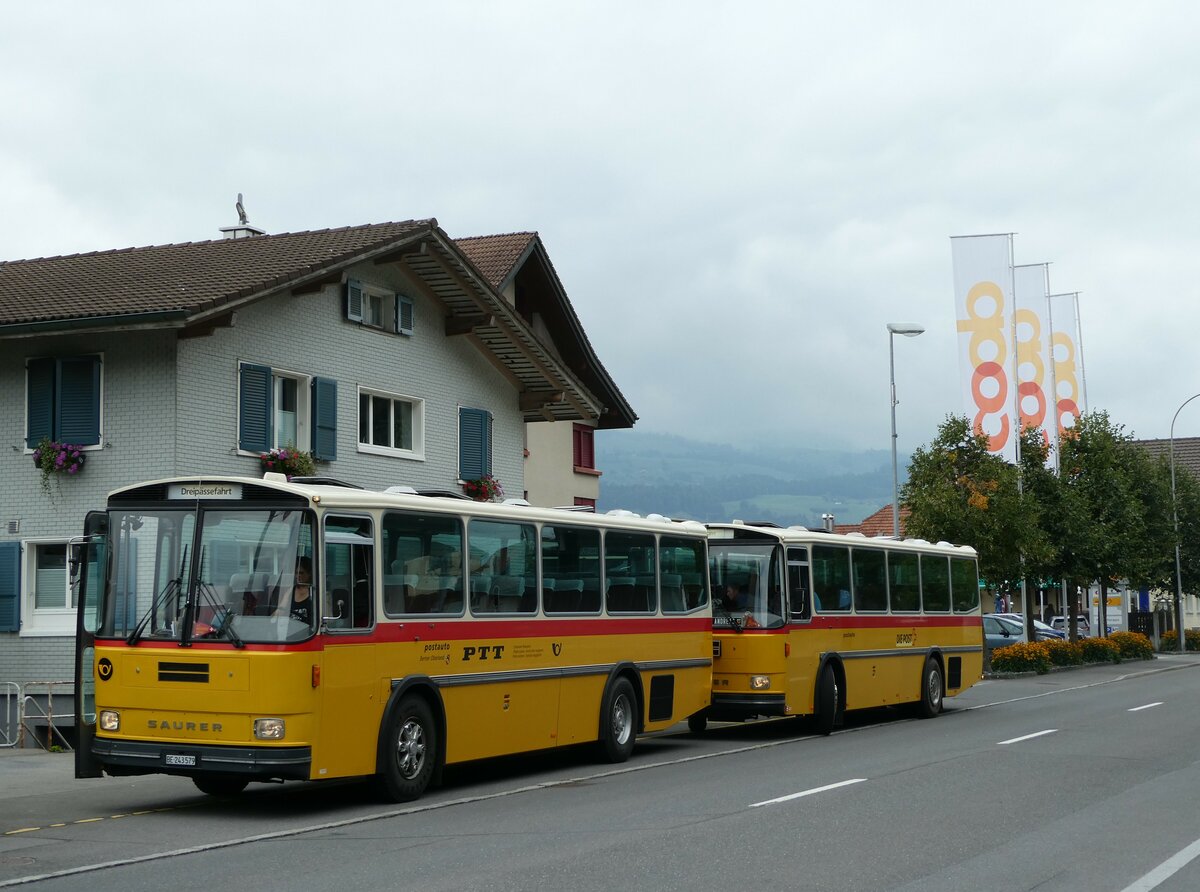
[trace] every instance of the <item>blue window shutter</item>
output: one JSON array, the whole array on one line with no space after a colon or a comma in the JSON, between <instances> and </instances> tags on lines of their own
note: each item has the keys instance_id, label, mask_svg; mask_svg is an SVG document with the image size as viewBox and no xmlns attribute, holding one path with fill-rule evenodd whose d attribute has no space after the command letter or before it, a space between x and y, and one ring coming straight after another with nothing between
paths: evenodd
<instances>
[{"instance_id":1,"label":"blue window shutter","mask_svg":"<svg viewBox=\"0 0 1200 892\"><path fill-rule=\"evenodd\" d=\"M262 453L269 450L271 446L273 400L272 395L272 370L268 367L243 363L239 370L239 399L240 407L239 430L239 448L246 451Z\"/></svg>"},{"instance_id":2,"label":"blue window shutter","mask_svg":"<svg viewBox=\"0 0 1200 892\"><path fill-rule=\"evenodd\" d=\"M54 427L55 411L54 399L55 391L54 385L56 364L54 359L31 359L27 365L27 433L26 444L28 448L35 448L40 440L47 437L53 439L55 435Z\"/></svg>"},{"instance_id":3,"label":"blue window shutter","mask_svg":"<svg viewBox=\"0 0 1200 892\"><path fill-rule=\"evenodd\" d=\"M484 460L486 442L488 438L488 419L486 413L478 409L460 407L459 456L459 478L465 480L478 479L488 472Z\"/></svg>"},{"instance_id":4,"label":"blue window shutter","mask_svg":"<svg viewBox=\"0 0 1200 892\"><path fill-rule=\"evenodd\" d=\"M481 460L483 467L483 473L486 475L492 475L492 452L493 430L493 415L489 412L484 412L484 421L483 425L484 437L484 441L481 456Z\"/></svg>"},{"instance_id":5,"label":"blue window shutter","mask_svg":"<svg viewBox=\"0 0 1200 892\"><path fill-rule=\"evenodd\" d=\"M335 380L317 377L312 382L313 454L314 458L326 461L336 460L337 453L337 385Z\"/></svg>"},{"instance_id":6,"label":"blue window shutter","mask_svg":"<svg viewBox=\"0 0 1200 892\"><path fill-rule=\"evenodd\" d=\"M400 334L413 335L414 317L414 305L412 299L398 294L395 300L395 330Z\"/></svg>"},{"instance_id":7,"label":"blue window shutter","mask_svg":"<svg viewBox=\"0 0 1200 892\"><path fill-rule=\"evenodd\" d=\"M0 632L17 632L20 627L20 542L0 542Z\"/></svg>"},{"instance_id":8,"label":"blue window shutter","mask_svg":"<svg viewBox=\"0 0 1200 892\"><path fill-rule=\"evenodd\" d=\"M363 298L361 284L356 280L348 279L346 283L346 296L345 300L346 316L348 320L361 323L363 319Z\"/></svg>"},{"instance_id":9,"label":"blue window shutter","mask_svg":"<svg viewBox=\"0 0 1200 892\"><path fill-rule=\"evenodd\" d=\"M97 445L100 441L100 362L97 356L59 359L56 403L57 413L57 439L62 442L80 445Z\"/></svg>"}]
</instances>

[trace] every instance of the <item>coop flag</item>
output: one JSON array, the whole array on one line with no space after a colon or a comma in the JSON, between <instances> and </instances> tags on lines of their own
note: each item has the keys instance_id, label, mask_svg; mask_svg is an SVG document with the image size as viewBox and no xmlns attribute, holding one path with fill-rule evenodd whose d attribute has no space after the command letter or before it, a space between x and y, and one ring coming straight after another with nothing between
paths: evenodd
<instances>
[{"instance_id":1,"label":"coop flag","mask_svg":"<svg viewBox=\"0 0 1200 892\"><path fill-rule=\"evenodd\" d=\"M1072 426L1086 408L1083 361L1078 314L1078 293L1065 293L1050 295L1048 301L1051 336L1051 358L1055 400L1053 418L1059 433Z\"/></svg>"},{"instance_id":2,"label":"coop flag","mask_svg":"<svg viewBox=\"0 0 1200 892\"><path fill-rule=\"evenodd\" d=\"M1012 286L1012 234L951 237L952 249L960 373L966 413L976 431L987 435L989 451L1015 462L1017 433L1011 348L1013 303Z\"/></svg>"},{"instance_id":3,"label":"coop flag","mask_svg":"<svg viewBox=\"0 0 1200 892\"><path fill-rule=\"evenodd\" d=\"M1049 359L1049 345L1050 331L1048 319L1047 288L1048 275L1047 264L1038 264L1013 266L1013 277L1018 409L1022 429L1033 427L1041 432L1044 443L1051 443L1051 436L1045 429L1053 424L1053 415L1050 399L1053 389Z\"/></svg>"}]
</instances>

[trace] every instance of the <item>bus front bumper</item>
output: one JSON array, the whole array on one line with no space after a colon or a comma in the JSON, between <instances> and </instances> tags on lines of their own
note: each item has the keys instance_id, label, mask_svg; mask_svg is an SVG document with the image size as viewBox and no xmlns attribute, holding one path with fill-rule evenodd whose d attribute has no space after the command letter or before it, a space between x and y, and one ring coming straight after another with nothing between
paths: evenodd
<instances>
[{"instance_id":1,"label":"bus front bumper","mask_svg":"<svg viewBox=\"0 0 1200 892\"><path fill-rule=\"evenodd\" d=\"M761 716L788 716L784 694L713 693L709 710L709 717L714 720L739 721Z\"/></svg>"},{"instance_id":2,"label":"bus front bumper","mask_svg":"<svg viewBox=\"0 0 1200 892\"><path fill-rule=\"evenodd\" d=\"M170 774L191 777L214 774L233 775L250 779L283 779L306 780L310 777L312 754L310 746L284 747L260 747L170 744L154 742L117 740L97 737L92 741L92 753L110 775Z\"/></svg>"}]
</instances>

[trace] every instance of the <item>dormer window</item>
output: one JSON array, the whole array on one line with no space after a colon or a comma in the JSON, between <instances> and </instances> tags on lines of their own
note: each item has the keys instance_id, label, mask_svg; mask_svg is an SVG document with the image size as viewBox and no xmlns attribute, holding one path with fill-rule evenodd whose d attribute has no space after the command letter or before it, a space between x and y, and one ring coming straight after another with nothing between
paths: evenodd
<instances>
[{"instance_id":1,"label":"dormer window","mask_svg":"<svg viewBox=\"0 0 1200 892\"><path fill-rule=\"evenodd\" d=\"M411 298L352 279L347 281L345 291L345 314L346 320L383 331L409 336L413 335L414 319L414 305Z\"/></svg>"}]
</instances>

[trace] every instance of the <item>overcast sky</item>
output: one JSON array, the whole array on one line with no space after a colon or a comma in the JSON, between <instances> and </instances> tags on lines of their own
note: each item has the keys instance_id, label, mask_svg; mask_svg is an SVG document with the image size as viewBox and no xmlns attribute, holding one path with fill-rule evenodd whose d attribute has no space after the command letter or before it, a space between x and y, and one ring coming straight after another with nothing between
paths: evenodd
<instances>
[{"instance_id":1,"label":"overcast sky","mask_svg":"<svg viewBox=\"0 0 1200 892\"><path fill-rule=\"evenodd\" d=\"M9 6L0 33L0 260L213 238L235 221L234 200L242 191L251 223L276 233L434 216L452 237L537 229L602 361L640 416L639 428L744 445L765 437L854 449L889 448L888 321L919 321L927 333L895 343L901 451L927 443L947 413L960 413L950 235L1014 231L1017 263L1051 262L1051 290L1080 292L1088 402L1140 437L1166 437L1176 408L1197 391L1200 123L1199 13L1194 3L614 3L513 2L47 3ZM1180 415L1175 436L1200 436L1199 400Z\"/></svg>"}]
</instances>

